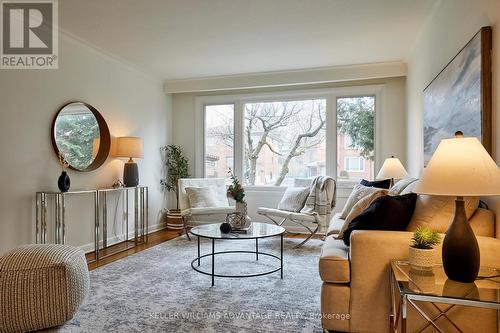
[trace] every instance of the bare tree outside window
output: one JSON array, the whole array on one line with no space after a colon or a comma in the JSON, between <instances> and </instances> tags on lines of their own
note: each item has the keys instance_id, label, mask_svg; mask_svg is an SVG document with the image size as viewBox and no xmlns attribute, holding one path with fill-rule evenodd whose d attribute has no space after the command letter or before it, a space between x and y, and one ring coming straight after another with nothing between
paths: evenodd
<instances>
[{"instance_id":1,"label":"bare tree outside window","mask_svg":"<svg viewBox=\"0 0 500 333\"><path fill-rule=\"evenodd\" d=\"M294 185L294 178L309 178L325 173L325 145L326 99L315 99L311 100L245 103L244 112L244 129L245 155L244 162L244 180L247 185L272 185L276 186L285 185Z\"/></svg>"}]
</instances>

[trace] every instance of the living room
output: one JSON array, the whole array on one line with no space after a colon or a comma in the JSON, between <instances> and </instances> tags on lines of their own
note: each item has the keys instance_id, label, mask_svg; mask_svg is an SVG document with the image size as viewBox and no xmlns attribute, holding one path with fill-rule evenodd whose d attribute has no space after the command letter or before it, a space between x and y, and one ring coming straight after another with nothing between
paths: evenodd
<instances>
[{"instance_id":1,"label":"living room","mask_svg":"<svg viewBox=\"0 0 500 333\"><path fill-rule=\"evenodd\" d=\"M499 54L500 0L273 0L263 1L206 0L175 1L89 0L0 1L1 6L0 118L3 162L0 213L0 332L47 330L58 332L208 331L212 332L325 331L362 332L498 332L500 320L500 231L495 216L500 215Z\"/></svg>"}]
</instances>

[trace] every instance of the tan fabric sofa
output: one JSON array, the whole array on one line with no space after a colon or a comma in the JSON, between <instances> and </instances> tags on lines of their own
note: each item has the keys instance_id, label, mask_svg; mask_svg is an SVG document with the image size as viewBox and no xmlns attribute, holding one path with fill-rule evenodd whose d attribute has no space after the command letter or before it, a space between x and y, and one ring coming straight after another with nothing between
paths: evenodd
<instances>
[{"instance_id":1,"label":"tan fabric sofa","mask_svg":"<svg viewBox=\"0 0 500 333\"><path fill-rule=\"evenodd\" d=\"M344 221L337 214L332 219L328 235L322 248L319 264L319 272L323 282L321 292L322 327L326 330L348 332L390 332L390 304L389 265L391 259L403 259L408 257L408 248L412 232L373 231L356 231L351 234L351 247L344 246L343 241L335 238L335 233L339 231ZM489 210L478 208L469 220L478 240L481 253L481 265L487 266L500 267L500 240L495 237L495 215ZM466 332L496 332L497 314L495 310L487 309L457 307L450 312L450 316ZM413 328L421 327L424 322L414 310L408 313L408 323L413 325ZM441 262L441 246L436 251L436 262ZM439 324L446 326L445 320ZM413 331L411 325L409 332Z\"/></svg>"}]
</instances>

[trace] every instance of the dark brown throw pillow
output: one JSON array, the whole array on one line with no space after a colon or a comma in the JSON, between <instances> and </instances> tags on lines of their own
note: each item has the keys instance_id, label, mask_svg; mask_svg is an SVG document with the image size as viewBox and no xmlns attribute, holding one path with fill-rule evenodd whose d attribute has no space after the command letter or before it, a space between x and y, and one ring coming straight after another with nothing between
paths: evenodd
<instances>
[{"instance_id":1,"label":"dark brown throw pillow","mask_svg":"<svg viewBox=\"0 0 500 333\"><path fill-rule=\"evenodd\" d=\"M410 221L414 211L417 197L416 193L410 193L400 196L384 196L377 199L362 213L352 220L344 234L343 241L348 247L350 244L350 235L355 230L380 230L401 231L405 231Z\"/></svg>"},{"instance_id":2,"label":"dark brown throw pillow","mask_svg":"<svg viewBox=\"0 0 500 333\"><path fill-rule=\"evenodd\" d=\"M386 189L389 189L391 184L391 179L387 179L378 181L370 181L363 179L362 179L360 183L361 185L369 187L374 187Z\"/></svg>"}]
</instances>

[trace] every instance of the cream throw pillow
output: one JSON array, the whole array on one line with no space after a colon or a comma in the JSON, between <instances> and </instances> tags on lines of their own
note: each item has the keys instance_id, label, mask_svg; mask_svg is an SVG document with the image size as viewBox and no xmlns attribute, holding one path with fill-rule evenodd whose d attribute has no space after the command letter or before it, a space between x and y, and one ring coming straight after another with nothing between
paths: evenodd
<instances>
[{"instance_id":1,"label":"cream throw pillow","mask_svg":"<svg viewBox=\"0 0 500 333\"><path fill-rule=\"evenodd\" d=\"M394 184L389 190L389 195L400 195L402 191L406 189L409 185L417 181L419 179L413 178L403 178Z\"/></svg>"},{"instance_id":2,"label":"cream throw pillow","mask_svg":"<svg viewBox=\"0 0 500 333\"><path fill-rule=\"evenodd\" d=\"M379 188L373 187L369 187L358 184L353 189L341 213L340 218L345 219L352 209L355 204L364 197L365 197L373 193L382 190Z\"/></svg>"},{"instance_id":3,"label":"cream throw pillow","mask_svg":"<svg viewBox=\"0 0 500 333\"><path fill-rule=\"evenodd\" d=\"M420 226L424 226L441 233L446 232L454 216L455 208L455 197L422 195L418 195L414 213L410 222L407 228L408 231L415 231ZM479 197L464 197L466 214L469 219L475 212L479 205Z\"/></svg>"},{"instance_id":4,"label":"cream throw pillow","mask_svg":"<svg viewBox=\"0 0 500 333\"><path fill-rule=\"evenodd\" d=\"M278 209L288 211L295 212L299 212L304 206L310 191L308 187L287 187L287 188L279 204L278 205Z\"/></svg>"},{"instance_id":5,"label":"cream throw pillow","mask_svg":"<svg viewBox=\"0 0 500 333\"><path fill-rule=\"evenodd\" d=\"M216 192L212 188L208 187L186 187L185 189L189 199L190 207L193 208L219 207Z\"/></svg>"},{"instance_id":6,"label":"cream throw pillow","mask_svg":"<svg viewBox=\"0 0 500 333\"><path fill-rule=\"evenodd\" d=\"M364 197L355 204L345 219L344 223L337 237L338 239L342 239L345 231L353 220L365 210L378 198L387 195L388 191L385 189L378 189L377 191L370 194Z\"/></svg>"}]
</instances>

